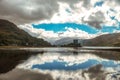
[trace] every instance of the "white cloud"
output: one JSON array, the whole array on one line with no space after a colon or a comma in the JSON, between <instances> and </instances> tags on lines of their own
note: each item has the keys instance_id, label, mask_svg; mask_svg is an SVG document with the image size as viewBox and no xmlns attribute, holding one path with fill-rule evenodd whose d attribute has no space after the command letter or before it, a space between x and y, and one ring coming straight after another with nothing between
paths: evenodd
<instances>
[{"instance_id":1,"label":"white cloud","mask_svg":"<svg viewBox=\"0 0 120 80\"><path fill-rule=\"evenodd\" d=\"M69 48L65 49L68 53L66 54L62 53L63 50L61 48L61 50L56 48L56 49L53 50L57 52L53 52L52 55L49 50L51 49L48 50L48 51L45 49L42 50L46 50L46 53L45 53L41 55L41 54L34 56L30 57L27 61L23 63L18 65L17 67L20 68L30 68L34 65L39 64L45 64L47 61L47 63L51 63L55 61L53 60L57 60L59 62L65 62L68 64L65 66L71 66L77 64L75 65L80 64L87 62L87 61L92 59L95 60L96 60L100 63L106 61L106 62L109 61L107 62L111 61L109 59L105 59L97 56L93 54L89 54L91 52L89 51L88 50L89 53L83 54L78 54L77 56L73 55L72 55L71 51L74 51L74 48L73 50L69 49L71 50L67 49ZM116 64L118 64L120 61L112 61ZM53 51L52 48L51 50Z\"/></svg>"},{"instance_id":2,"label":"white cloud","mask_svg":"<svg viewBox=\"0 0 120 80\"><path fill-rule=\"evenodd\" d=\"M110 16L115 16L117 20L120 20L120 4L119 6L117 0L112 0L112 2L109 0L104 1L103 5L101 6L94 7L94 4L99 1L102 1L100 0L82 0L80 1L79 2L74 4L74 6L73 4L74 8L72 7L67 3L65 3L59 2L59 8L58 12L56 12L50 20L44 20L39 22L42 23L63 23L67 22L82 23L86 24L86 23L94 27L99 28L100 28L102 24L112 26L110 25L114 25L114 26L118 24L118 22L115 22L117 21L111 19ZM117 13L112 13L110 10L110 9L114 9L116 12ZM65 10L68 9L69 11L69 12ZM110 13L107 13L108 12Z\"/></svg>"},{"instance_id":3,"label":"white cloud","mask_svg":"<svg viewBox=\"0 0 120 80\"><path fill-rule=\"evenodd\" d=\"M88 39L94 37L94 34L88 34L87 32L77 29L70 28L66 28L66 31L64 32L62 33L64 34L58 35L63 38L66 37L76 37L82 39Z\"/></svg>"},{"instance_id":4,"label":"white cloud","mask_svg":"<svg viewBox=\"0 0 120 80\"><path fill-rule=\"evenodd\" d=\"M37 29L32 27L34 26L27 24L26 25L22 25L18 26L20 28L24 30L30 34L31 35L38 38L42 38L47 41L53 44L56 40L58 40L62 38L68 37L75 38L76 37L77 38L84 39L88 39L92 38L96 36L96 34L89 34L86 32L78 29L68 28L66 27L65 29L67 30L63 32L56 32L56 33L52 31L47 31L43 29Z\"/></svg>"},{"instance_id":5,"label":"white cloud","mask_svg":"<svg viewBox=\"0 0 120 80\"><path fill-rule=\"evenodd\" d=\"M89 24L89 22L93 24L90 24L90 25L94 26L97 23L99 26L96 27L100 27L101 22L101 20L103 24L107 24L111 23L111 20L107 14L107 11L112 8L113 9L117 12L114 14L116 17L116 19L120 20L120 4L119 6L120 1L118 0L103 0L104 2L102 6L100 7L101 6L94 7L94 4L99 1L103 1L101 0L43 0L26 0L28 1L20 0L11 0L13 1L5 0L1 0L0 3L0 17L4 19L7 19L16 23L17 24L35 23L51 23L49 22L56 23L72 22L79 23L87 23ZM112 23L115 24L117 23ZM111 25L113 24L109 24Z\"/></svg>"}]
</instances>

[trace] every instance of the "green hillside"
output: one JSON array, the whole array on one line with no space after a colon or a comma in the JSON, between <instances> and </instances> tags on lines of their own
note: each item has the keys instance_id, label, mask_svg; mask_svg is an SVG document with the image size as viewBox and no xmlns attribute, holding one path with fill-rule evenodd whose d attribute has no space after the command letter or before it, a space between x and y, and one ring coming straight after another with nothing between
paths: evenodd
<instances>
[{"instance_id":1,"label":"green hillside","mask_svg":"<svg viewBox=\"0 0 120 80\"><path fill-rule=\"evenodd\" d=\"M111 46L120 47L120 33L115 33L111 34L108 34L102 35L92 39L84 40L83 43L84 46Z\"/></svg>"},{"instance_id":2,"label":"green hillside","mask_svg":"<svg viewBox=\"0 0 120 80\"><path fill-rule=\"evenodd\" d=\"M13 23L6 20L4 20L0 19L0 46L31 46L40 47L51 46L50 43L47 42L42 39L39 39L31 36L26 32L20 29Z\"/></svg>"}]
</instances>

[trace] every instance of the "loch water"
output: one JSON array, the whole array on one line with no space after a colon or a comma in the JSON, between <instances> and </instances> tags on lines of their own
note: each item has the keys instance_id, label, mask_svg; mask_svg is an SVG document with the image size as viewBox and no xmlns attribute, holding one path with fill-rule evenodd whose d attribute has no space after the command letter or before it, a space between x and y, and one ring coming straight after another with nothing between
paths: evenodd
<instances>
[{"instance_id":1,"label":"loch water","mask_svg":"<svg viewBox=\"0 0 120 80\"><path fill-rule=\"evenodd\" d=\"M120 52L111 50L90 50L78 48L40 48L42 49L36 48L31 48L27 49L27 48L24 50L38 51L36 52L42 51L44 52L30 57L22 63L17 65L17 68L30 70L45 74L50 74L53 78L55 80L120 80Z\"/></svg>"}]
</instances>

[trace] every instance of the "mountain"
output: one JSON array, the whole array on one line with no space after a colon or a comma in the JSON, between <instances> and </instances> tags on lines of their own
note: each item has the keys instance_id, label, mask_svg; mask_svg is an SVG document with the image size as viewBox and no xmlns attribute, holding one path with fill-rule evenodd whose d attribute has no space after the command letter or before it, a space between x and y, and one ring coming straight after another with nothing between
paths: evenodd
<instances>
[{"instance_id":1,"label":"mountain","mask_svg":"<svg viewBox=\"0 0 120 80\"><path fill-rule=\"evenodd\" d=\"M26 32L20 29L13 23L6 20L0 19L0 46L40 46L38 47L42 46L40 47L47 46L51 46L50 43L47 42L42 39L39 39L31 36Z\"/></svg>"},{"instance_id":2,"label":"mountain","mask_svg":"<svg viewBox=\"0 0 120 80\"><path fill-rule=\"evenodd\" d=\"M75 39L78 39L79 44L81 41L81 39L69 37L65 37L67 38L63 38L56 41L55 42L54 44L59 46L62 45L66 45L72 43L73 43L74 38Z\"/></svg>"},{"instance_id":3,"label":"mountain","mask_svg":"<svg viewBox=\"0 0 120 80\"><path fill-rule=\"evenodd\" d=\"M82 46L116 46L116 47L120 46L120 33L115 33L111 34L107 34L101 35L91 39L79 39L78 37L78 41ZM66 37L68 38L63 38L59 40L58 40L55 42L57 46L58 45L63 45L68 46L72 44L74 39L77 39L77 38L72 38Z\"/></svg>"},{"instance_id":4,"label":"mountain","mask_svg":"<svg viewBox=\"0 0 120 80\"><path fill-rule=\"evenodd\" d=\"M120 33L114 33L112 34L106 34L96 37L92 39L84 40L83 43L84 46L120 46Z\"/></svg>"}]
</instances>

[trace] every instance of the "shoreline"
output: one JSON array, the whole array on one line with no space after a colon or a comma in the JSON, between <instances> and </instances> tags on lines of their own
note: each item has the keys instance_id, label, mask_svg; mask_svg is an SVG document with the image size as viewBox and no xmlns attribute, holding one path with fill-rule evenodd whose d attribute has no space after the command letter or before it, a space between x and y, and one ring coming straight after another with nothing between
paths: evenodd
<instances>
[{"instance_id":1,"label":"shoreline","mask_svg":"<svg viewBox=\"0 0 120 80\"><path fill-rule=\"evenodd\" d=\"M54 48L57 49L61 48L62 49L66 48L71 49L82 50L80 49L87 50L98 50L102 51L100 50L111 51L115 51L120 52L120 47L111 47L105 46L107 47L95 46L90 46L76 47L33 47L19 46L0 46L0 50L5 50L6 49L13 50L11 49L16 50L21 50L19 49L24 50L30 49L28 50L33 49L42 49L47 48L45 49L50 49Z\"/></svg>"}]
</instances>

